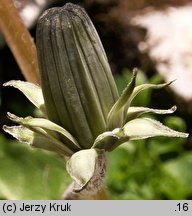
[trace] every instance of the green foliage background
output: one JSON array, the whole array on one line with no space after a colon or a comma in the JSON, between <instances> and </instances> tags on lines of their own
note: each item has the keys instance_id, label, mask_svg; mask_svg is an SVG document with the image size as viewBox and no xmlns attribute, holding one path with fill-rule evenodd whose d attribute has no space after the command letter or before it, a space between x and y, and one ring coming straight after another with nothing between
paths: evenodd
<instances>
[{"instance_id":1,"label":"green foliage background","mask_svg":"<svg viewBox=\"0 0 192 216\"><path fill-rule=\"evenodd\" d=\"M109 193L110 199L190 199L192 196L192 189L191 185L192 179L192 152L185 150L184 145L187 140L179 138L171 138L160 137L144 140L125 143L113 152L108 153L108 174L106 182ZM63 159L60 155L55 154L41 150L35 150L13 140L7 138L1 133L0 138L0 199L59 199L66 188L71 181L65 169L65 163ZM163 122L174 129L182 131L186 131L186 125L183 119L177 116L164 116ZM145 91L136 98L133 105L142 106L146 106L150 107L151 101L151 91ZM115 77L120 93L125 86L130 78L131 73L126 69L122 74ZM138 77L138 84L146 82L158 83L162 78L157 75L148 80L142 71ZM164 107L165 109L170 107Z\"/></svg>"}]
</instances>

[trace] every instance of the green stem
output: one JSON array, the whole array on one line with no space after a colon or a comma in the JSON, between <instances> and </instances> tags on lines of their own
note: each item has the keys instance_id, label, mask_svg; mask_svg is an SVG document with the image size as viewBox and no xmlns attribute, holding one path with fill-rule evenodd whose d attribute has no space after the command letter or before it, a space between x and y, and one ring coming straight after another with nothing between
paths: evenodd
<instances>
[{"instance_id":1,"label":"green stem","mask_svg":"<svg viewBox=\"0 0 192 216\"><path fill-rule=\"evenodd\" d=\"M92 199L106 199L107 197L107 193L106 193L104 188L104 184L106 173L106 165L107 163L106 158L106 154L104 153L105 154L100 154L100 157L99 157L95 167L95 172L93 176L86 186L82 189L83 190L78 191L79 186L77 183L73 182L72 183L66 190L63 195L62 199L67 200L78 200L87 199L85 200Z\"/></svg>"}]
</instances>

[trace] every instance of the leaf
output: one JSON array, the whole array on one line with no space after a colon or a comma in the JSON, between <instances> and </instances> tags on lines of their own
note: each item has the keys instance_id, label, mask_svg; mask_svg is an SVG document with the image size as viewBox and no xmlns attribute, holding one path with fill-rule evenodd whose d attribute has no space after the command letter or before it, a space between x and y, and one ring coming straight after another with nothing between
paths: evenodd
<instances>
[{"instance_id":1,"label":"leaf","mask_svg":"<svg viewBox=\"0 0 192 216\"><path fill-rule=\"evenodd\" d=\"M120 138L111 131L107 131L109 132L105 132L99 135L96 139L92 147L92 148L105 149L107 151L110 147L112 145L116 142L118 142L116 141Z\"/></svg>"},{"instance_id":2,"label":"leaf","mask_svg":"<svg viewBox=\"0 0 192 216\"><path fill-rule=\"evenodd\" d=\"M149 113L158 114L170 114L174 112L175 112L177 107L175 106L173 106L173 107L167 110L155 109L153 109L145 107L129 107L129 109L127 115L127 121L129 121L133 119L137 118L143 114Z\"/></svg>"},{"instance_id":3,"label":"leaf","mask_svg":"<svg viewBox=\"0 0 192 216\"><path fill-rule=\"evenodd\" d=\"M107 129L110 130L114 129L115 128L122 127L125 122L126 118L127 111L130 104L130 98L134 89L136 80L137 70L134 70L133 73L132 78L130 82L125 89L117 101L113 106L110 111L107 118Z\"/></svg>"},{"instance_id":4,"label":"leaf","mask_svg":"<svg viewBox=\"0 0 192 216\"><path fill-rule=\"evenodd\" d=\"M33 104L45 114L46 113L45 104L42 91L40 86L34 84L29 82L26 82L18 80L11 80L11 81L4 83L3 86L11 86L16 88L20 90Z\"/></svg>"},{"instance_id":5,"label":"leaf","mask_svg":"<svg viewBox=\"0 0 192 216\"><path fill-rule=\"evenodd\" d=\"M158 84L143 84L138 86L134 88L133 92L130 98L130 101L132 101L137 94L138 94L142 91L148 89L160 89L165 87L169 85L175 81L175 80L172 81L168 83Z\"/></svg>"},{"instance_id":6,"label":"leaf","mask_svg":"<svg viewBox=\"0 0 192 216\"><path fill-rule=\"evenodd\" d=\"M57 132L62 135L63 141L64 139L64 144L68 146L68 148L72 149L72 150L76 151L81 149L74 137L66 130L58 125L46 119L42 118L34 118L30 117L22 118L8 112L7 114L9 119L10 119L13 121L23 125L36 132L43 133L43 132L44 131L48 132L46 134L50 135L49 134L53 136L53 133L50 132L53 131ZM42 131L41 129L45 129ZM57 138L57 137L58 136L54 137Z\"/></svg>"},{"instance_id":7,"label":"leaf","mask_svg":"<svg viewBox=\"0 0 192 216\"><path fill-rule=\"evenodd\" d=\"M4 124L3 129L4 131L8 133L21 142L30 145L31 147L38 148L39 148L55 152L63 155L67 155L71 156L73 153L73 151L68 148L61 142L53 137L46 137L46 136L33 131L23 126L13 126L9 127L5 125Z\"/></svg>"},{"instance_id":8,"label":"leaf","mask_svg":"<svg viewBox=\"0 0 192 216\"><path fill-rule=\"evenodd\" d=\"M166 181L166 184L161 184L161 189L168 197L168 199L186 199L186 198L191 196L192 192L191 181L192 183L192 174L191 170L192 164L192 156L191 152L188 152L175 159L170 160L164 163L162 167L163 175L164 178L163 181Z\"/></svg>"},{"instance_id":9,"label":"leaf","mask_svg":"<svg viewBox=\"0 0 192 216\"><path fill-rule=\"evenodd\" d=\"M117 128L112 131L105 132L99 135L96 139L92 147L93 148L104 149L106 151L111 151L113 150L120 145L125 142L129 140L129 137L124 134L124 133L121 128Z\"/></svg>"},{"instance_id":10,"label":"leaf","mask_svg":"<svg viewBox=\"0 0 192 216\"><path fill-rule=\"evenodd\" d=\"M169 83L159 84L143 84L136 87L135 86L136 77L137 73L137 69L136 68L133 72L132 78L130 82L123 92L119 99L117 101L111 109L108 115L107 120L107 129L110 130L121 127L125 124L127 116L127 112L131 103L134 98L138 94L142 91L148 89L159 89L164 87L170 85L173 81Z\"/></svg>"},{"instance_id":11,"label":"leaf","mask_svg":"<svg viewBox=\"0 0 192 216\"><path fill-rule=\"evenodd\" d=\"M171 129L165 126L161 123L155 120L147 118L137 118L127 123L123 128L125 135L129 136L131 141L132 140L143 139L156 136L178 137L180 137L184 138L188 137L188 134L186 133L179 132Z\"/></svg>"},{"instance_id":12,"label":"leaf","mask_svg":"<svg viewBox=\"0 0 192 216\"><path fill-rule=\"evenodd\" d=\"M32 150L16 141L11 141L7 139L1 134L0 137L0 178L0 196L8 200L56 200L60 199L63 192L70 182L70 178L69 178L64 165L65 165L64 159L62 157L58 157L58 154L51 153L47 151L43 151L34 149Z\"/></svg>"},{"instance_id":13,"label":"leaf","mask_svg":"<svg viewBox=\"0 0 192 216\"><path fill-rule=\"evenodd\" d=\"M93 176L94 175L95 167L98 156L98 154L96 149L90 149L86 150L82 150L72 155L72 156L67 162L67 163L66 167L69 174L74 181L80 186L80 190L84 188Z\"/></svg>"}]
</instances>

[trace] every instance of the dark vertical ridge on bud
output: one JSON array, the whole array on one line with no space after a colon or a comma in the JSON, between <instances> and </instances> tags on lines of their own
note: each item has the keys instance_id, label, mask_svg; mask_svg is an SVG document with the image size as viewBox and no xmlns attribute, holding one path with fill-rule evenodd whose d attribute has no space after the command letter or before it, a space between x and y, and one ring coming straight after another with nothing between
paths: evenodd
<instances>
[{"instance_id":1,"label":"dark vertical ridge on bud","mask_svg":"<svg viewBox=\"0 0 192 216\"><path fill-rule=\"evenodd\" d=\"M89 37L86 33L86 32L82 30L83 28L81 21L80 21L76 27L74 29L75 36L77 40L77 44L82 53L82 57L87 67L90 72L91 79L92 81L92 85L94 86L97 97L100 103L100 107L106 123L108 113L113 104L114 104L113 95L110 95L112 97L108 97L111 91L105 72L98 58L95 54L95 51L91 41L90 41ZM75 25L74 22L73 20L73 25ZM94 58L92 57L95 56Z\"/></svg>"},{"instance_id":2,"label":"dark vertical ridge on bud","mask_svg":"<svg viewBox=\"0 0 192 216\"><path fill-rule=\"evenodd\" d=\"M104 52L102 57L101 52L101 50L96 47L94 42L93 41L93 46L96 54L100 63L103 68L106 77L108 82L106 83L110 86L109 87L111 94L112 98L110 98L111 100L110 102L113 106L114 104L117 100L119 97L118 91L110 68L107 57L106 56ZM91 34L89 35L88 33L91 33L87 30L89 29L85 29L85 32L86 30L88 35L90 39L91 42L91 38L92 36ZM100 40L99 41L101 44ZM96 33L98 32L94 32ZM98 34L94 34L96 35ZM101 45L102 47L102 44Z\"/></svg>"},{"instance_id":3,"label":"dark vertical ridge on bud","mask_svg":"<svg viewBox=\"0 0 192 216\"><path fill-rule=\"evenodd\" d=\"M42 29L40 30L42 31L38 33L43 35L43 39L41 42L38 46L39 48L43 50L43 52L39 52L39 55L42 61L42 63L40 66L41 71L46 71L46 73L42 73L42 88L46 90L44 92L45 104L49 104L48 114L48 118L50 116L52 117L50 119L60 125L62 125L62 121L67 122L72 122L70 118L68 117L70 117L66 111L66 109L61 109L61 107L66 107L65 102L63 99L63 95L61 93L62 87L61 87L58 75L58 68L57 70L58 65L56 60L57 58L53 51L54 49L53 42L52 44L51 38L54 38L50 35L52 34L51 27L54 23L54 19L49 20L51 19L47 18L47 16L51 16L51 17L56 15L55 10L49 10L51 11L47 14L48 15L43 17L43 27L38 29ZM62 141L68 146L71 144L65 141L67 140L63 138ZM44 53L44 52L48 54L48 59ZM77 149L73 149L74 153ZM59 101L59 106L58 104Z\"/></svg>"},{"instance_id":4,"label":"dark vertical ridge on bud","mask_svg":"<svg viewBox=\"0 0 192 216\"><path fill-rule=\"evenodd\" d=\"M96 138L96 136L105 130L105 127L106 123L103 118L101 110L99 101L97 100L97 96L95 91L94 86L90 78L90 72L82 60L80 51L77 45L78 45L74 34L73 33L73 28L71 24L71 21L73 18L70 13L66 18L67 23L71 27L67 28L65 27L65 23L61 22L62 26L64 40L68 56L68 59L71 67L71 71L75 83L75 87L78 89L78 93L77 98L79 95L80 101L80 103L78 107L78 113L80 109L82 113L84 112L87 119L87 123L92 132L93 136L93 140L92 141ZM79 129L81 124L76 126L78 127L77 131L82 137L83 135L82 133ZM61 12L61 19L64 20L65 14ZM82 116L75 115L79 117L80 117L78 122L82 122L81 117ZM73 103L71 106L72 110L77 107L75 103L74 102L75 107L73 109ZM82 123L85 124L84 120ZM94 125L93 123L94 120Z\"/></svg>"},{"instance_id":5,"label":"dark vertical ridge on bud","mask_svg":"<svg viewBox=\"0 0 192 216\"><path fill-rule=\"evenodd\" d=\"M102 103L101 99L98 94L98 90L94 82L94 78L91 72L91 69L89 63L86 58L87 57L84 52L83 48L80 42L78 35L76 33L76 29L75 29L72 21L73 31L73 35L74 39L76 42L76 46L77 50L80 60L83 65L85 72L86 77L87 75L87 79L90 84L91 88L92 86L93 95L95 102L97 102L98 109L99 109L102 116L103 117L104 125L106 125L106 121L101 104ZM87 48L89 48L85 45L88 43L85 44L84 42L84 46ZM104 129L105 131L105 126ZM87 40L86 42L88 42ZM97 78L99 78L98 76ZM83 35L83 32L82 33Z\"/></svg>"},{"instance_id":6,"label":"dark vertical ridge on bud","mask_svg":"<svg viewBox=\"0 0 192 216\"><path fill-rule=\"evenodd\" d=\"M45 52L48 56L48 58L45 58L46 56L44 55L44 63L46 67L46 73L42 73L42 80L43 78L42 84L42 88L45 89L43 93L44 93L45 103L50 105L47 105L52 108L48 110L48 116L51 116L51 120L61 125L62 125L62 121L64 121L71 122L71 121L66 110L67 109L60 109L61 107L65 107L65 105L61 91L60 80L59 82L57 67L58 67L56 62L57 58L54 54L53 44L51 40L52 39L52 35L51 28L53 20L47 20L47 26L46 23L43 27L44 30L43 35L44 38L42 42L43 44L43 52ZM57 117L62 115L62 119ZM44 37L45 34L47 34L47 37ZM45 78L47 81L46 83L44 80ZM59 107L58 105L59 102Z\"/></svg>"},{"instance_id":7,"label":"dark vertical ridge on bud","mask_svg":"<svg viewBox=\"0 0 192 216\"><path fill-rule=\"evenodd\" d=\"M56 104L58 112L58 117L60 124L68 130L74 135L76 131L74 130L75 124L73 120L73 116L70 115L70 104L72 104L72 102L70 102L71 92L71 91L74 85L72 85L72 87L67 85L68 79L70 79L70 76L71 75L67 74L70 69L70 65L67 69L67 65L68 61L64 62L65 63L65 67L63 67L62 62L62 61L67 59L67 55L65 51L65 47L61 46L63 45L63 39L62 34L59 17L59 13L56 13L52 20L51 21L51 27L50 32L51 32L50 36L54 61L55 61L55 71L54 70L50 71L49 72L50 77L54 77L54 71L55 73L56 71L55 75L57 78L56 82L55 82L50 85L54 86L55 84L54 92ZM67 75L62 80L62 75L65 75L66 73ZM65 74L61 72L66 70ZM65 91L63 93L63 90L67 90ZM73 79L72 75L71 79Z\"/></svg>"},{"instance_id":8,"label":"dark vertical ridge on bud","mask_svg":"<svg viewBox=\"0 0 192 216\"><path fill-rule=\"evenodd\" d=\"M52 64L48 65L47 64L46 62L45 47L48 46L49 49L49 46L50 46L48 42L47 44L47 40L49 39L49 30L45 27L49 27L48 23L47 25L48 20L46 20L48 15L52 15L54 11L53 9L49 9L41 16L41 20L39 21L36 34L37 36L37 40L36 40L38 51L38 59L42 60L40 61L39 62L40 72L43 71L48 71L48 68L53 67ZM47 89L46 90L47 95L49 95L49 101L48 98L44 96L45 104L49 103L47 102L55 100L52 94L48 73L41 73L41 84L43 89ZM57 119L57 113L52 111L57 110L56 109L56 107L54 101L52 104L51 102L48 110L47 108L47 115L49 116L51 112L53 113L53 119ZM41 38L41 40L38 40L38 38ZM49 50L48 53L50 50L50 48ZM43 83L42 81L43 79Z\"/></svg>"},{"instance_id":9,"label":"dark vertical ridge on bud","mask_svg":"<svg viewBox=\"0 0 192 216\"><path fill-rule=\"evenodd\" d=\"M91 130L91 125L89 124L90 120L90 115L88 119L88 115L84 109L85 104L88 100L90 104L92 99L85 98L86 90L86 83L81 85L81 78L83 69L81 62L78 61L78 57L77 52L73 38L70 25L69 15L66 13L60 13L60 28L61 32L57 36L57 43L62 40L62 42L58 48L60 60L60 64L65 73L60 73L60 79L61 83L65 83L62 89L63 95L68 93L68 97L66 99L67 106L69 109L69 114L74 124L74 128L76 136L77 136L79 141L83 147L87 148L91 144L94 139L93 130ZM93 112L96 108L98 107L93 107ZM63 19L66 22L62 22ZM66 122L63 126L65 127Z\"/></svg>"}]
</instances>

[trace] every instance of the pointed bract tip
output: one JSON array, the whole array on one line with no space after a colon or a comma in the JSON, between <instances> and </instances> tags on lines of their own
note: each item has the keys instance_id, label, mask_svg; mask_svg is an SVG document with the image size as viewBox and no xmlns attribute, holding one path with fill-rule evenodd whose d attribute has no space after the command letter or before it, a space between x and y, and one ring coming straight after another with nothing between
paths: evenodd
<instances>
[{"instance_id":1,"label":"pointed bract tip","mask_svg":"<svg viewBox=\"0 0 192 216\"><path fill-rule=\"evenodd\" d=\"M167 85L170 85L178 79L175 79L167 83Z\"/></svg>"},{"instance_id":2,"label":"pointed bract tip","mask_svg":"<svg viewBox=\"0 0 192 216\"><path fill-rule=\"evenodd\" d=\"M20 128L23 126L11 126L3 125L2 129L7 133L17 139L18 139L18 137L16 133L14 131L15 128Z\"/></svg>"},{"instance_id":3,"label":"pointed bract tip","mask_svg":"<svg viewBox=\"0 0 192 216\"><path fill-rule=\"evenodd\" d=\"M11 81L7 81L9 82L3 83L4 88L5 87L10 86L11 85Z\"/></svg>"},{"instance_id":4,"label":"pointed bract tip","mask_svg":"<svg viewBox=\"0 0 192 216\"><path fill-rule=\"evenodd\" d=\"M7 133L10 135L11 135L15 138L18 139L14 136L13 136L12 132L10 131L12 131L12 127L5 125L3 125L2 129Z\"/></svg>"},{"instance_id":5,"label":"pointed bract tip","mask_svg":"<svg viewBox=\"0 0 192 216\"><path fill-rule=\"evenodd\" d=\"M177 110L177 106L175 104L173 107L172 106L170 110L173 112L175 112Z\"/></svg>"},{"instance_id":6,"label":"pointed bract tip","mask_svg":"<svg viewBox=\"0 0 192 216\"><path fill-rule=\"evenodd\" d=\"M133 71L133 76L137 76L138 70L138 68L134 68Z\"/></svg>"},{"instance_id":7,"label":"pointed bract tip","mask_svg":"<svg viewBox=\"0 0 192 216\"><path fill-rule=\"evenodd\" d=\"M14 120L18 117L17 116L9 112L7 112L7 116L10 120Z\"/></svg>"},{"instance_id":8,"label":"pointed bract tip","mask_svg":"<svg viewBox=\"0 0 192 216\"><path fill-rule=\"evenodd\" d=\"M185 138L189 137L189 134L187 133L185 133Z\"/></svg>"},{"instance_id":9,"label":"pointed bract tip","mask_svg":"<svg viewBox=\"0 0 192 216\"><path fill-rule=\"evenodd\" d=\"M178 136L174 136L176 137L181 138L188 138L189 137L189 133L179 132L178 131Z\"/></svg>"},{"instance_id":10,"label":"pointed bract tip","mask_svg":"<svg viewBox=\"0 0 192 216\"><path fill-rule=\"evenodd\" d=\"M10 128L6 125L3 125L2 129L3 129L6 133L8 128Z\"/></svg>"},{"instance_id":11,"label":"pointed bract tip","mask_svg":"<svg viewBox=\"0 0 192 216\"><path fill-rule=\"evenodd\" d=\"M15 80L11 80L3 84L4 87L11 86L13 86L14 88L15 84L18 85L16 84L21 83L25 81Z\"/></svg>"}]
</instances>

